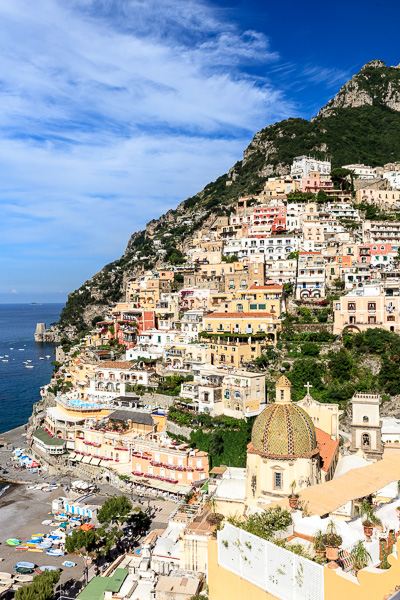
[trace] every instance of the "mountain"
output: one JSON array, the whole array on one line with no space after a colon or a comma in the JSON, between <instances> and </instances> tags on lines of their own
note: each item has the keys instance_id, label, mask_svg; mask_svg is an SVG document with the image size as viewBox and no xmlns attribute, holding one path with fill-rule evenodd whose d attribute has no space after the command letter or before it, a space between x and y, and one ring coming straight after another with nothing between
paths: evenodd
<instances>
[{"instance_id":1,"label":"mountain","mask_svg":"<svg viewBox=\"0 0 400 600\"><path fill-rule=\"evenodd\" d=\"M356 162L377 166L400 159L400 66L388 68L383 61L375 60L363 66L360 72L353 76L325 106L310 121L299 118L292 118L273 124L258 132L244 152L243 159L235 164L228 173L221 176L194 196L185 200L175 210L171 210L158 219L150 222L144 231L134 233L129 240L124 256L106 266L78 289L70 294L65 308L62 312L58 327L66 337L73 337L89 328L93 318L106 312L109 305L122 297L126 278L162 262L180 263L182 254L197 230L211 222L220 214L229 214L231 204L240 196L253 193L262 187L266 177L288 174L294 157L310 153L317 158L330 158L333 167Z\"/></svg>"}]
</instances>

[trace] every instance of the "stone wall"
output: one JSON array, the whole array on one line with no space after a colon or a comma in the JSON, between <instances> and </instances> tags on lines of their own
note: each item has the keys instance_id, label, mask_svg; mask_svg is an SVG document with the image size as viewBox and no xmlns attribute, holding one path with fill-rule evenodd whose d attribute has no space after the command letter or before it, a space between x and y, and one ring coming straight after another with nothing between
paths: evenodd
<instances>
[{"instance_id":1,"label":"stone wall","mask_svg":"<svg viewBox=\"0 0 400 600\"><path fill-rule=\"evenodd\" d=\"M163 408L168 408L173 405L174 405L177 399L174 397L166 395L154 393L155 394L149 393L145 393L141 398L145 403L150 404L156 404Z\"/></svg>"},{"instance_id":2,"label":"stone wall","mask_svg":"<svg viewBox=\"0 0 400 600\"><path fill-rule=\"evenodd\" d=\"M166 427L166 431L175 435L181 435L190 440L190 436L192 429L188 427L180 426L170 421L167 421Z\"/></svg>"}]
</instances>

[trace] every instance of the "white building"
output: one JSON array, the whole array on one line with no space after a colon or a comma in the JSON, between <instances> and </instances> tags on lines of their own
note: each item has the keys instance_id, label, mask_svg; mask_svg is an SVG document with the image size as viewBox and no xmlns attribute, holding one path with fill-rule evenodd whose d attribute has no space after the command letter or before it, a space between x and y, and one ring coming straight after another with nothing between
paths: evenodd
<instances>
[{"instance_id":1,"label":"white building","mask_svg":"<svg viewBox=\"0 0 400 600\"><path fill-rule=\"evenodd\" d=\"M347 165L343 165L343 168L346 169L352 170L357 177L362 180L375 179L376 177L376 169L370 166L362 164L351 164Z\"/></svg>"},{"instance_id":2,"label":"white building","mask_svg":"<svg viewBox=\"0 0 400 600\"><path fill-rule=\"evenodd\" d=\"M308 177L309 172L316 171L322 174L330 175L331 169L331 162L318 160L306 155L302 155L294 158L293 163L291 169L291 175L293 179L298 180Z\"/></svg>"},{"instance_id":3,"label":"white building","mask_svg":"<svg viewBox=\"0 0 400 600\"><path fill-rule=\"evenodd\" d=\"M257 254L264 254L267 260L281 260L286 259L291 252L298 250L300 242L300 237L279 235L271 237L244 237L238 240L233 240L226 245L224 249L224 254L228 256L232 255L236 255L240 258L250 257Z\"/></svg>"},{"instance_id":4,"label":"white building","mask_svg":"<svg viewBox=\"0 0 400 600\"><path fill-rule=\"evenodd\" d=\"M297 277L296 288L296 299L305 299L311 297L325 297L326 268L325 267L324 260L320 252L299 252Z\"/></svg>"},{"instance_id":5,"label":"white building","mask_svg":"<svg viewBox=\"0 0 400 600\"><path fill-rule=\"evenodd\" d=\"M387 179L389 181L390 185L393 189L399 190L400 188L400 171L391 171L389 172L384 172L383 174L383 178Z\"/></svg>"},{"instance_id":6,"label":"white building","mask_svg":"<svg viewBox=\"0 0 400 600\"><path fill-rule=\"evenodd\" d=\"M265 266L265 275L267 280L272 280L276 284L291 283L295 282L297 267L297 263L296 259L288 259L286 260L277 260L279 261L270 260L266 261Z\"/></svg>"}]
</instances>

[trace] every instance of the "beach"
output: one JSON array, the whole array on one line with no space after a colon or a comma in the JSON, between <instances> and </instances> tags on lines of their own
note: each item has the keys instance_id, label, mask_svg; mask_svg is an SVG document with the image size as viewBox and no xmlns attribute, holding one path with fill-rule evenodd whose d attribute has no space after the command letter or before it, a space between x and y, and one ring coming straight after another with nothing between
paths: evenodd
<instances>
[{"instance_id":1,"label":"beach","mask_svg":"<svg viewBox=\"0 0 400 600\"><path fill-rule=\"evenodd\" d=\"M34 552L26 550L19 550L6 544L7 539L14 538L24 541L29 540L34 533L48 533L50 529L54 531L55 527L43 526L42 522L46 519L51 519L51 501L64 493L62 489L57 489L50 492L42 492L38 490L28 490L26 485L20 485L12 484L8 490L0 497L0 520L1 524L0 533L0 571L16 574L14 567L18 561L25 561L34 563L38 566L53 565L62 569L61 584L72 578L79 580L83 575L83 559L78 556L52 557L47 555L45 551L41 552ZM78 564L72 568L65 568L61 563L65 560L70 560Z\"/></svg>"}]
</instances>

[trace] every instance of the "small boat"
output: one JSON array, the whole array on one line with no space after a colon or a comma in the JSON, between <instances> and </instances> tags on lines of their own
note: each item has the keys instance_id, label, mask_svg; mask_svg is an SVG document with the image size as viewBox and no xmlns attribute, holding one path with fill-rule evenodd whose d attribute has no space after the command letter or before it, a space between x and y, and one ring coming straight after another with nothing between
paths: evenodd
<instances>
[{"instance_id":1,"label":"small boat","mask_svg":"<svg viewBox=\"0 0 400 600\"><path fill-rule=\"evenodd\" d=\"M25 361L21 364L23 364L27 365L28 363L29 362Z\"/></svg>"},{"instance_id":2,"label":"small boat","mask_svg":"<svg viewBox=\"0 0 400 600\"><path fill-rule=\"evenodd\" d=\"M29 562L22 561L17 563L16 567L34 569L36 564Z\"/></svg>"},{"instance_id":3,"label":"small boat","mask_svg":"<svg viewBox=\"0 0 400 600\"><path fill-rule=\"evenodd\" d=\"M5 358L9 358L9 355L5 355L4 354Z\"/></svg>"},{"instance_id":4,"label":"small boat","mask_svg":"<svg viewBox=\"0 0 400 600\"><path fill-rule=\"evenodd\" d=\"M34 365L26 365L26 367L24 368L33 369L34 367Z\"/></svg>"},{"instance_id":5,"label":"small boat","mask_svg":"<svg viewBox=\"0 0 400 600\"><path fill-rule=\"evenodd\" d=\"M62 567L63 566L70 568L76 566L76 563L72 561L65 561L62 563Z\"/></svg>"},{"instance_id":6,"label":"small boat","mask_svg":"<svg viewBox=\"0 0 400 600\"><path fill-rule=\"evenodd\" d=\"M37 552L42 553L43 551L42 549L36 548L28 548L28 551L31 552Z\"/></svg>"},{"instance_id":7,"label":"small boat","mask_svg":"<svg viewBox=\"0 0 400 600\"><path fill-rule=\"evenodd\" d=\"M58 569L58 567L50 565L48 566L40 566L39 569L43 572L47 570L48 571L54 571Z\"/></svg>"},{"instance_id":8,"label":"small boat","mask_svg":"<svg viewBox=\"0 0 400 600\"><path fill-rule=\"evenodd\" d=\"M28 358L27 362L30 363L33 361L29 359Z\"/></svg>"},{"instance_id":9,"label":"small boat","mask_svg":"<svg viewBox=\"0 0 400 600\"><path fill-rule=\"evenodd\" d=\"M51 356L50 355L46 355L46 358L50 358Z\"/></svg>"},{"instance_id":10,"label":"small boat","mask_svg":"<svg viewBox=\"0 0 400 600\"><path fill-rule=\"evenodd\" d=\"M10 348L10 350L14 350L14 348Z\"/></svg>"},{"instance_id":11,"label":"small boat","mask_svg":"<svg viewBox=\"0 0 400 600\"><path fill-rule=\"evenodd\" d=\"M2 362L8 362L8 360L7 359L3 359Z\"/></svg>"},{"instance_id":12,"label":"small boat","mask_svg":"<svg viewBox=\"0 0 400 600\"><path fill-rule=\"evenodd\" d=\"M65 552L59 549L50 549L46 551L49 556L56 556L54 557L64 556Z\"/></svg>"},{"instance_id":13,"label":"small boat","mask_svg":"<svg viewBox=\"0 0 400 600\"><path fill-rule=\"evenodd\" d=\"M17 539L11 538L7 540L6 539L6 543L11 546L17 546L21 544L21 541Z\"/></svg>"},{"instance_id":14,"label":"small boat","mask_svg":"<svg viewBox=\"0 0 400 600\"><path fill-rule=\"evenodd\" d=\"M39 357L39 360L44 360L44 357Z\"/></svg>"},{"instance_id":15,"label":"small boat","mask_svg":"<svg viewBox=\"0 0 400 600\"><path fill-rule=\"evenodd\" d=\"M21 544L15 547L17 548L15 549L28 550L28 545L26 544Z\"/></svg>"},{"instance_id":16,"label":"small boat","mask_svg":"<svg viewBox=\"0 0 400 600\"><path fill-rule=\"evenodd\" d=\"M30 574L32 573L34 569L29 569L25 567L16 567L18 566L14 567L17 572L21 574Z\"/></svg>"},{"instance_id":17,"label":"small boat","mask_svg":"<svg viewBox=\"0 0 400 600\"><path fill-rule=\"evenodd\" d=\"M19 351L24 351L24 348L20 348Z\"/></svg>"}]
</instances>

